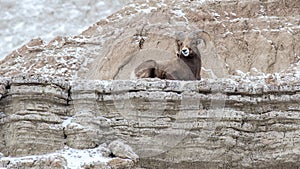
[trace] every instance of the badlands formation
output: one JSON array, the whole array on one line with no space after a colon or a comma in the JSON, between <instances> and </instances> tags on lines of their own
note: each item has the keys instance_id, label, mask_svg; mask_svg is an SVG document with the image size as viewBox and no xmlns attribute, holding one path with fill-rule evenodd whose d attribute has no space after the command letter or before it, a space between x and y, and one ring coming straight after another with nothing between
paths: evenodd
<instances>
[{"instance_id":1,"label":"badlands formation","mask_svg":"<svg viewBox=\"0 0 300 169\"><path fill-rule=\"evenodd\" d=\"M0 167L7 168L172 168L300 168L300 34L300 2L291 0L191 1L176 0L172 1L137 0L103 20L99 21L77 36L71 37L57 37L47 44L40 39L33 39L27 44L14 51L0 62ZM177 32L189 32L196 30L204 30L210 34L211 41L205 45L198 45L202 58L202 81L185 81L150 79L134 79L133 72L135 67L148 59L166 61L175 57L175 36Z\"/></svg>"}]
</instances>

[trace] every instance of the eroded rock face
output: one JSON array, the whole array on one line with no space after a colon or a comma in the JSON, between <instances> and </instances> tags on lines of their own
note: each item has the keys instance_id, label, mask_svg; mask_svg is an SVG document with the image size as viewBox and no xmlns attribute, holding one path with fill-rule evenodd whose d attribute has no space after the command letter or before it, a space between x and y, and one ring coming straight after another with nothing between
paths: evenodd
<instances>
[{"instance_id":1,"label":"eroded rock face","mask_svg":"<svg viewBox=\"0 0 300 169\"><path fill-rule=\"evenodd\" d=\"M95 105L90 114L95 114L95 117L104 117L107 125L101 128L103 135L111 135L126 140L140 157L140 166L150 166L160 168L176 167L181 168L195 168L199 167L212 168L222 167L251 168L255 166L261 168L289 166L298 166L299 151L296 147L300 144L298 135L299 131L299 93L299 77L290 79L286 76L282 83L275 82L269 83L268 77L264 80L257 78L245 80L241 79L231 80L210 80L198 82L163 81L158 80L144 81L93 81L94 86L86 86L87 81L77 82L72 94L77 97L73 101L76 106L75 111L79 111L88 104ZM89 93L99 93L95 95L89 95L88 99L81 103L80 94L86 99ZM294 162L281 162L285 159L295 159ZM102 141L114 139L110 137L101 137ZM93 100L99 100L96 104ZM277 158L282 159L277 162ZM94 126L90 123L89 127Z\"/></svg>"},{"instance_id":2,"label":"eroded rock face","mask_svg":"<svg viewBox=\"0 0 300 169\"><path fill-rule=\"evenodd\" d=\"M19 76L10 79L8 90L9 91L1 100L1 109L5 114L4 118L1 119L2 128L1 132L4 136L1 140L5 143L1 152L6 155L17 156L21 156L31 154L39 154L55 150L60 149L64 146L63 138L64 138L63 128L60 124L67 115L67 108L69 96L68 91L70 87L68 82L54 78L42 79L37 76Z\"/></svg>"},{"instance_id":3,"label":"eroded rock face","mask_svg":"<svg viewBox=\"0 0 300 169\"><path fill-rule=\"evenodd\" d=\"M233 79L208 79L200 81L167 81L158 79L106 81L84 80L72 81L71 90L65 91L71 86L62 79L52 79L37 77L15 77L9 80L5 95L1 98L0 102L3 112L0 117L0 151L5 156L0 159L2 165L7 165L6 156L40 155L60 151L66 146L75 149L89 150L104 144L108 146L99 150L106 161L84 163L85 167L109 166L113 165L117 168L127 167L176 168L195 168L199 167L212 168L220 167L237 168L270 168L295 167L300 166L300 130L299 125L300 97L299 70L294 70L284 76L270 77L237 77ZM47 162L48 158L42 156L36 164L55 165L65 165L64 159ZM10 163L18 166L27 160L16 164ZM26 165L35 165L27 161Z\"/></svg>"},{"instance_id":4,"label":"eroded rock face","mask_svg":"<svg viewBox=\"0 0 300 169\"><path fill-rule=\"evenodd\" d=\"M139 0L116 13L90 27L79 36L71 37L57 37L48 44L44 44L41 39L35 39L14 52L3 60L0 64L1 69L0 76L10 76L24 73L39 74L46 76L62 76L71 79L77 78L92 79L131 79L134 68L144 61L151 59L162 61L176 57L174 40L176 32L180 31L189 32L201 29L207 31L213 40L205 46L199 45L199 50L202 56L202 77L225 77L236 74L240 71L245 72L253 72L252 68L261 73L273 73L283 71L290 67L294 63L299 61L299 14L299 2L291 0L261 1L257 0L251 1L207 1L203 2L195 1L186 2L181 0L160 2Z\"/></svg>"},{"instance_id":5,"label":"eroded rock face","mask_svg":"<svg viewBox=\"0 0 300 169\"><path fill-rule=\"evenodd\" d=\"M186 2L178 0L170 2L138 1L92 26L80 35L73 37L58 37L45 45L41 39L36 39L12 53L0 63L0 74L6 78L0 78L0 153L0 167L37 166L61 167L70 164L64 153L65 148L80 150L88 150L88 155L92 156L102 144L99 157L105 157L104 161L90 161L77 165L82 168L203 168L295 168L300 166L300 113L300 103L299 24L299 1L293 1L209 1L202 3L195 1ZM178 31L189 31L196 29L204 29L211 35L212 41L205 46L200 45L199 50L202 56L204 80L198 81L168 81L156 79L129 80L135 67L149 58L163 61L174 57L175 38L173 35ZM20 163L13 163L7 156L22 158ZM38 155L37 162L31 159L28 161L27 155ZM52 159L42 155L59 152ZM121 153L114 149L121 144ZM115 139L123 142L114 146Z\"/></svg>"},{"instance_id":6,"label":"eroded rock face","mask_svg":"<svg viewBox=\"0 0 300 169\"><path fill-rule=\"evenodd\" d=\"M28 76L17 76L10 78L0 78L2 92L0 103L1 107L0 112L0 150L1 154L0 159L0 167L9 168L17 168L21 167L30 168L63 168L67 167L72 168L98 168L101 166L108 168L124 168L133 167L136 163L138 157L127 144L120 141L112 142L109 146L105 145L99 146L102 142L97 140L99 136L94 128L89 128L84 125L71 122L74 115L74 106L70 104L71 99L70 82L63 78L45 78L27 75ZM75 113L80 114L80 112Z\"/></svg>"}]
</instances>

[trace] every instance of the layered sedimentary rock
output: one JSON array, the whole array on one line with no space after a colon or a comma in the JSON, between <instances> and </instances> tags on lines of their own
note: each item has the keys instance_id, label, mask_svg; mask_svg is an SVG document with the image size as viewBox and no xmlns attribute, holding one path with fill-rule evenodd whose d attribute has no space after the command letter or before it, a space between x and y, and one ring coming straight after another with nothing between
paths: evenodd
<instances>
[{"instance_id":1,"label":"layered sedimentary rock","mask_svg":"<svg viewBox=\"0 0 300 169\"><path fill-rule=\"evenodd\" d=\"M0 151L5 156L20 156L45 154L59 151L67 147L84 150L96 148L100 145L107 145L106 157L112 159L102 165L113 164L131 167L136 166L148 168L197 168L201 167L210 168L251 168L255 167L264 168L300 167L300 126L300 93L299 72L292 72L283 77L254 77L230 79L207 79L199 81L168 81L155 79L106 81L84 80L72 82L72 85L62 79L53 79L37 77L15 77L8 80L5 94L0 100L2 111L0 124L1 130ZM56 155L54 159L66 159ZM39 163L48 158L43 157ZM64 160L58 164L65 164ZM125 143L131 146L126 148Z\"/></svg>"},{"instance_id":2,"label":"layered sedimentary rock","mask_svg":"<svg viewBox=\"0 0 300 169\"><path fill-rule=\"evenodd\" d=\"M70 37L57 37L47 45L40 39L35 39L17 50L0 62L0 93L0 167L13 168L21 167L50 168L77 168L257 168L296 168L300 166L300 112L299 15L299 2L282 0L272 1L178 1L161 2L151 1L136 1L104 20L98 22L78 36ZM202 28L210 34L212 40L205 46L199 46L203 64L202 81L168 81L156 79L130 80L134 68L147 59L163 61L174 57L174 35L179 31L194 31ZM90 157L80 163L70 164L81 159L86 155Z\"/></svg>"},{"instance_id":3,"label":"layered sedimentary rock","mask_svg":"<svg viewBox=\"0 0 300 169\"><path fill-rule=\"evenodd\" d=\"M93 137L87 137L87 135L81 135L79 128L84 129L88 128L70 121L73 116L74 108L70 104L71 99L70 84L66 79L60 78L45 78L27 75L0 79L1 94L0 101L1 108L0 113L0 167L9 168L63 168L67 167L71 168L75 168L79 167L84 168L128 168L133 167L138 157L129 146L120 141L112 140L106 144L103 142L97 142L93 144L98 135L94 133ZM81 136L86 137L86 142L80 140ZM97 132L94 128L90 128L91 133ZM81 163L76 161L82 161Z\"/></svg>"},{"instance_id":4,"label":"layered sedimentary rock","mask_svg":"<svg viewBox=\"0 0 300 169\"><path fill-rule=\"evenodd\" d=\"M69 87L69 83L54 78L42 79L37 76L29 76L25 78L24 76L19 76L10 79L8 90L9 92L5 94L1 100L1 108L4 113L4 117L1 124L2 128L1 133L6 135L1 139L5 146L0 151L6 155L15 156L22 156L32 154L40 154L42 153L60 149L64 146L63 142L64 138L63 128L60 124L67 115L67 108L69 96L68 93Z\"/></svg>"},{"instance_id":5,"label":"layered sedimentary rock","mask_svg":"<svg viewBox=\"0 0 300 169\"><path fill-rule=\"evenodd\" d=\"M175 52L175 34L180 31L189 32L201 29L207 31L211 37L211 41L205 46L199 46L199 50L202 56L203 65L202 77L224 77L237 74L238 70L245 72L252 72L254 76L260 73L273 73L285 70L295 63L299 61L299 43L300 39L299 28L300 5L299 1L287 0L265 1L256 0L252 1L245 0L241 1L185 1L181 0L171 1L149 1L139 0L129 4L121 10L93 25L78 36L70 37L57 37L47 44L40 39L35 39L15 51L0 62L0 75L5 76L15 75L24 73L37 74L44 76L62 76L71 79L77 78L92 79L130 79L134 68L144 61L150 59L161 61L176 57Z\"/></svg>"},{"instance_id":6,"label":"layered sedimentary rock","mask_svg":"<svg viewBox=\"0 0 300 169\"><path fill-rule=\"evenodd\" d=\"M74 120L90 129L94 127L103 135L98 136L98 140L107 141L121 138L127 142L141 158L139 164L144 167L157 168L225 168L240 167L247 168L294 167L299 166L300 146L299 128L300 118L299 76L291 79L286 78L284 83L277 82L268 84L261 79L251 79L252 83L247 82L223 79L215 80L204 80L200 82L165 81L156 80L144 81L92 81L92 84L86 81L76 82L72 91L74 107L75 112L81 112L88 105L92 105L86 115L93 116L84 119L82 115ZM98 121L102 122L96 125Z\"/></svg>"}]
</instances>

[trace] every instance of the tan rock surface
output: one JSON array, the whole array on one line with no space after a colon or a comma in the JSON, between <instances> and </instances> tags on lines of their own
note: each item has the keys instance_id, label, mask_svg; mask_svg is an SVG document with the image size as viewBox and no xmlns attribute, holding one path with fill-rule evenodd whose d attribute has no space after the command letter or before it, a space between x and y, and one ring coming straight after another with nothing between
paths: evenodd
<instances>
[{"instance_id":1,"label":"tan rock surface","mask_svg":"<svg viewBox=\"0 0 300 169\"><path fill-rule=\"evenodd\" d=\"M1 125L2 129L1 132L5 136L0 140L5 143L1 152L7 155L16 156L20 156L32 154L40 154L54 150L61 149L64 145L63 139L64 135L62 126L60 124L67 115L68 96L69 84L65 81L59 80L55 78L44 79L38 78L38 76L20 76L12 78L9 82L8 93L1 100L1 109L5 114L4 119L1 119Z\"/></svg>"},{"instance_id":2,"label":"tan rock surface","mask_svg":"<svg viewBox=\"0 0 300 169\"><path fill-rule=\"evenodd\" d=\"M208 1L204 3L197 1L186 1L158 2L150 1L146 4L140 0L92 26L77 37L58 37L48 44L44 44L40 39L36 39L25 45L0 62L0 89L0 153L0 167L15 168L23 166L41 167L70 166L65 153L70 153L73 159L79 158L77 151L84 150L90 161L77 164L81 168L266 168L296 168L300 166L300 107L299 18L299 2L278 0L274 1ZM174 36L177 31L184 31L202 28L211 34L212 40L207 46L199 46L203 62L203 77L231 77L229 78L205 78L200 81L167 81L155 79L131 80L119 80L132 78L132 72L137 63L149 59L167 60L174 56ZM106 147L116 140L120 140L134 150L126 153L139 155L138 161L119 155ZM50 159L44 154L55 153L54 157ZM39 156L32 160L29 155ZM139 43L142 37L146 41ZM19 159L14 161L13 156Z\"/></svg>"},{"instance_id":3,"label":"tan rock surface","mask_svg":"<svg viewBox=\"0 0 300 169\"><path fill-rule=\"evenodd\" d=\"M249 73L253 67L259 72L266 73L273 73L285 70L293 63L298 62L300 54L298 41L300 41L299 30L300 2L291 0L261 1L257 0L251 1L207 1L203 2L195 1L184 1L180 0L160 2L152 1L146 3L142 0L138 0L118 12L95 24L78 36L72 37L57 37L48 44L44 44L41 39L35 39L17 50L0 62L1 76L9 76L24 73L34 73L34 74L62 76L72 79L79 77L86 79L130 79L134 68L144 60L153 59L163 61L174 57L174 34L179 31L190 31L202 29L208 32L213 40L205 47L201 44L199 47L203 62L202 77L225 77L237 74L238 70Z\"/></svg>"},{"instance_id":4,"label":"tan rock surface","mask_svg":"<svg viewBox=\"0 0 300 169\"><path fill-rule=\"evenodd\" d=\"M107 148L99 149L103 157L112 159L102 162L90 162L80 165L92 168L98 166L112 167L113 163L117 169L121 165L157 168L196 168L200 167L211 168L223 167L228 168L270 168L295 167L300 165L300 135L299 98L300 86L299 81L300 77L299 68L280 76L251 76L237 77L230 79L208 79L200 81L167 81L155 79L135 80L115 80L111 81L95 80L88 80L73 81L70 89L70 83L60 78L47 78L28 76L19 76L8 79L5 94L0 101L2 112L0 118L0 151L5 157L0 158L1 165L8 166L7 156L20 156L20 163L11 163L12 166L43 164L44 154L60 151L66 146L71 148L87 150L92 156L99 145L112 143ZM122 140L133 148L133 152L126 145L114 150L113 146L114 140ZM22 157L28 155L40 155L37 163L32 164ZM137 154L139 158L136 164L136 157L131 154Z\"/></svg>"}]
</instances>

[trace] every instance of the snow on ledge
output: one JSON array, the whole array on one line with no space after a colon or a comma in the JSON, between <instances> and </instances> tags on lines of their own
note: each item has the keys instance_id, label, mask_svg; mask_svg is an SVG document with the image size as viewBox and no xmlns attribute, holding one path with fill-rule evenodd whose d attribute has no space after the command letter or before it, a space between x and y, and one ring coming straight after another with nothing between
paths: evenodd
<instances>
[{"instance_id":1,"label":"snow on ledge","mask_svg":"<svg viewBox=\"0 0 300 169\"><path fill-rule=\"evenodd\" d=\"M42 159L51 159L55 160L55 158L60 157L64 158L66 160L67 164L67 168L75 169L80 168L84 165L86 165L94 163L103 163L105 164L111 160L112 159L108 157L108 155L110 151L105 147L101 145L93 149L86 149L82 150L66 147L62 150L57 151L52 153L41 155L36 155L20 157L1 157L1 154L0 157L0 162L3 161L9 161L11 165L29 162L33 162L38 161Z\"/></svg>"}]
</instances>

